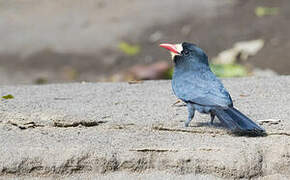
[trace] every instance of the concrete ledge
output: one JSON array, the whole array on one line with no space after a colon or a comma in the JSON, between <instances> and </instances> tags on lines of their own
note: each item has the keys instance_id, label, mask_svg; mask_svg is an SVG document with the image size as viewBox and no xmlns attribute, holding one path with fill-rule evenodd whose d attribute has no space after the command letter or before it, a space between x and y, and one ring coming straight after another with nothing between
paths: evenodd
<instances>
[{"instance_id":1,"label":"concrete ledge","mask_svg":"<svg viewBox=\"0 0 290 180\"><path fill-rule=\"evenodd\" d=\"M177 177L206 179L227 178L246 178L257 177L265 179L285 178L290 177L290 76L282 76L271 78L250 78L228 79L223 81L233 97L235 106L247 115L255 120L275 119L282 120L277 124L266 123L262 125L270 135L266 137L255 138L243 137L236 137L228 134L216 120L215 127L209 127L209 116L198 114L189 128L183 128L183 122L187 116L186 107L178 105L172 105L176 100L171 90L170 81L148 81L136 84L120 83L103 83L61 84L37 86L5 86L0 88L0 96L12 94L14 99L0 100L0 174L4 178L43 176L50 178L65 176L69 178L91 178L95 176L119 179L129 177L134 178L142 176L146 179L171 177Z\"/></svg>"}]
</instances>

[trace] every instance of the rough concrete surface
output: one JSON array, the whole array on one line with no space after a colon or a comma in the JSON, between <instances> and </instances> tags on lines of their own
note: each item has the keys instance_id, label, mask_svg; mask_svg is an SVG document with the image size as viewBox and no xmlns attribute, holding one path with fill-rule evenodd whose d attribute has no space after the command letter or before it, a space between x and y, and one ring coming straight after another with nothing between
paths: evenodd
<instances>
[{"instance_id":1,"label":"rough concrete surface","mask_svg":"<svg viewBox=\"0 0 290 180\"><path fill-rule=\"evenodd\" d=\"M268 137L238 137L230 134L220 125L217 119L214 127L209 126L209 116L197 114L190 127L184 129L183 122L187 116L186 108L182 104L172 105L177 101L171 90L170 81L147 81L133 84L125 83L92 83L58 84L38 86L1 86L0 91L1 96L12 94L14 99L0 100L0 179L38 179L39 176L45 179L134 179L138 178L147 179L170 179L182 178L186 179L249 178L272 179L290 178L290 75L270 78L248 78L228 79L222 80L231 93L235 106L251 118L255 120L276 119L281 121L277 124L264 123L262 126L268 131Z\"/></svg>"}]
</instances>

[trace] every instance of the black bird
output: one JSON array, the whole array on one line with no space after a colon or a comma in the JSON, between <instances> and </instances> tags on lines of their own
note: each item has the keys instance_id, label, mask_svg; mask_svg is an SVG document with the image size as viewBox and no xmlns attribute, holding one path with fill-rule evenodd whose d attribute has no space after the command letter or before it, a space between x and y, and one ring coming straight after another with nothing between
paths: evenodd
<instances>
[{"instance_id":1,"label":"black bird","mask_svg":"<svg viewBox=\"0 0 290 180\"><path fill-rule=\"evenodd\" d=\"M167 49L171 52L175 67L172 80L172 88L175 95L180 99L187 104L188 114L188 118L184 125L187 127L194 116L196 110L201 113L211 114L211 125L216 115L219 120L235 134L253 136L261 136L265 135L265 130L235 108L234 108L232 100L230 95L221 82L214 74L209 67L208 58L204 51L195 44L185 42L181 44L160 44L160 46Z\"/></svg>"}]
</instances>

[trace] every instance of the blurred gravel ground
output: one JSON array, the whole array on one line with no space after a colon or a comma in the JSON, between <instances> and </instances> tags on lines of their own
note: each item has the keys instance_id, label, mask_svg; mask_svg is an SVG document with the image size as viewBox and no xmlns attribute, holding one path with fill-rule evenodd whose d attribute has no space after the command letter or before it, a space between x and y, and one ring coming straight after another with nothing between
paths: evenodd
<instances>
[{"instance_id":1,"label":"blurred gravel ground","mask_svg":"<svg viewBox=\"0 0 290 180\"><path fill-rule=\"evenodd\" d=\"M157 1L152 0L144 1L136 1L126 0L118 1L90 0L85 2L80 0L75 1L65 0L58 1L52 0L39 1L35 0L0 0L0 32L1 36L0 51L0 84L30 83L47 82L96 81L101 80L108 76L137 64L149 64L161 60L168 60L168 54L157 47L160 42L173 42L190 41L198 44L208 52L210 58L217 55L220 51L230 48L235 42L261 38L265 40L265 47L255 56L249 59L249 64L262 68L270 68L282 74L289 74L290 25L289 20L290 1L284 0L270 0L266 1L254 0L250 1L246 0L206 0L202 1L194 0L186 0L181 2L177 0ZM118 47L123 42L141 47L140 53L134 56L125 55ZM259 17L255 15L256 7L278 7L278 13L270 16Z\"/></svg>"}]
</instances>

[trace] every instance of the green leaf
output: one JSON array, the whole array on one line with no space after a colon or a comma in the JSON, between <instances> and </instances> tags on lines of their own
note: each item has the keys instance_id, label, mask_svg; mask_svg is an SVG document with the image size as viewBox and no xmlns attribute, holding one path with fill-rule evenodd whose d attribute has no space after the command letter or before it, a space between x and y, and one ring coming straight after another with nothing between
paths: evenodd
<instances>
[{"instance_id":1,"label":"green leaf","mask_svg":"<svg viewBox=\"0 0 290 180\"><path fill-rule=\"evenodd\" d=\"M131 45L125 42L121 42L119 45L119 49L124 53L127 55L131 56L139 54L141 49L139 45Z\"/></svg>"},{"instance_id":2,"label":"green leaf","mask_svg":"<svg viewBox=\"0 0 290 180\"><path fill-rule=\"evenodd\" d=\"M1 97L4 99L13 99L15 97L13 95L9 94Z\"/></svg>"},{"instance_id":3,"label":"green leaf","mask_svg":"<svg viewBox=\"0 0 290 180\"><path fill-rule=\"evenodd\" d=\"M241 77L249 75L245 67L241 65L235 64L210 64L210 67L214 74L219 77Z\"/></svg>"},{"instance_id":4,"label":"green leaf","mask_svg":"<svg viewBox=\"0 0 290 180\"><path fill-rule=\"evenodd\" d=\"M173 73L173 68L170 68L165 72L164 77L166 79L172 79Z\"/></svg>"},{"instance_id":5,"label":"green leaf","mask_svg":"<svg viewBox=\"0 0 290 180\"><path fill-rule=\"evenodd\" d=\"M279 12L279 8L275 7L268 7L258 6L257 8L256 6L255 12L256 16L261 17L268 15L277 15Z\"/></svg>"}]
</instances>

